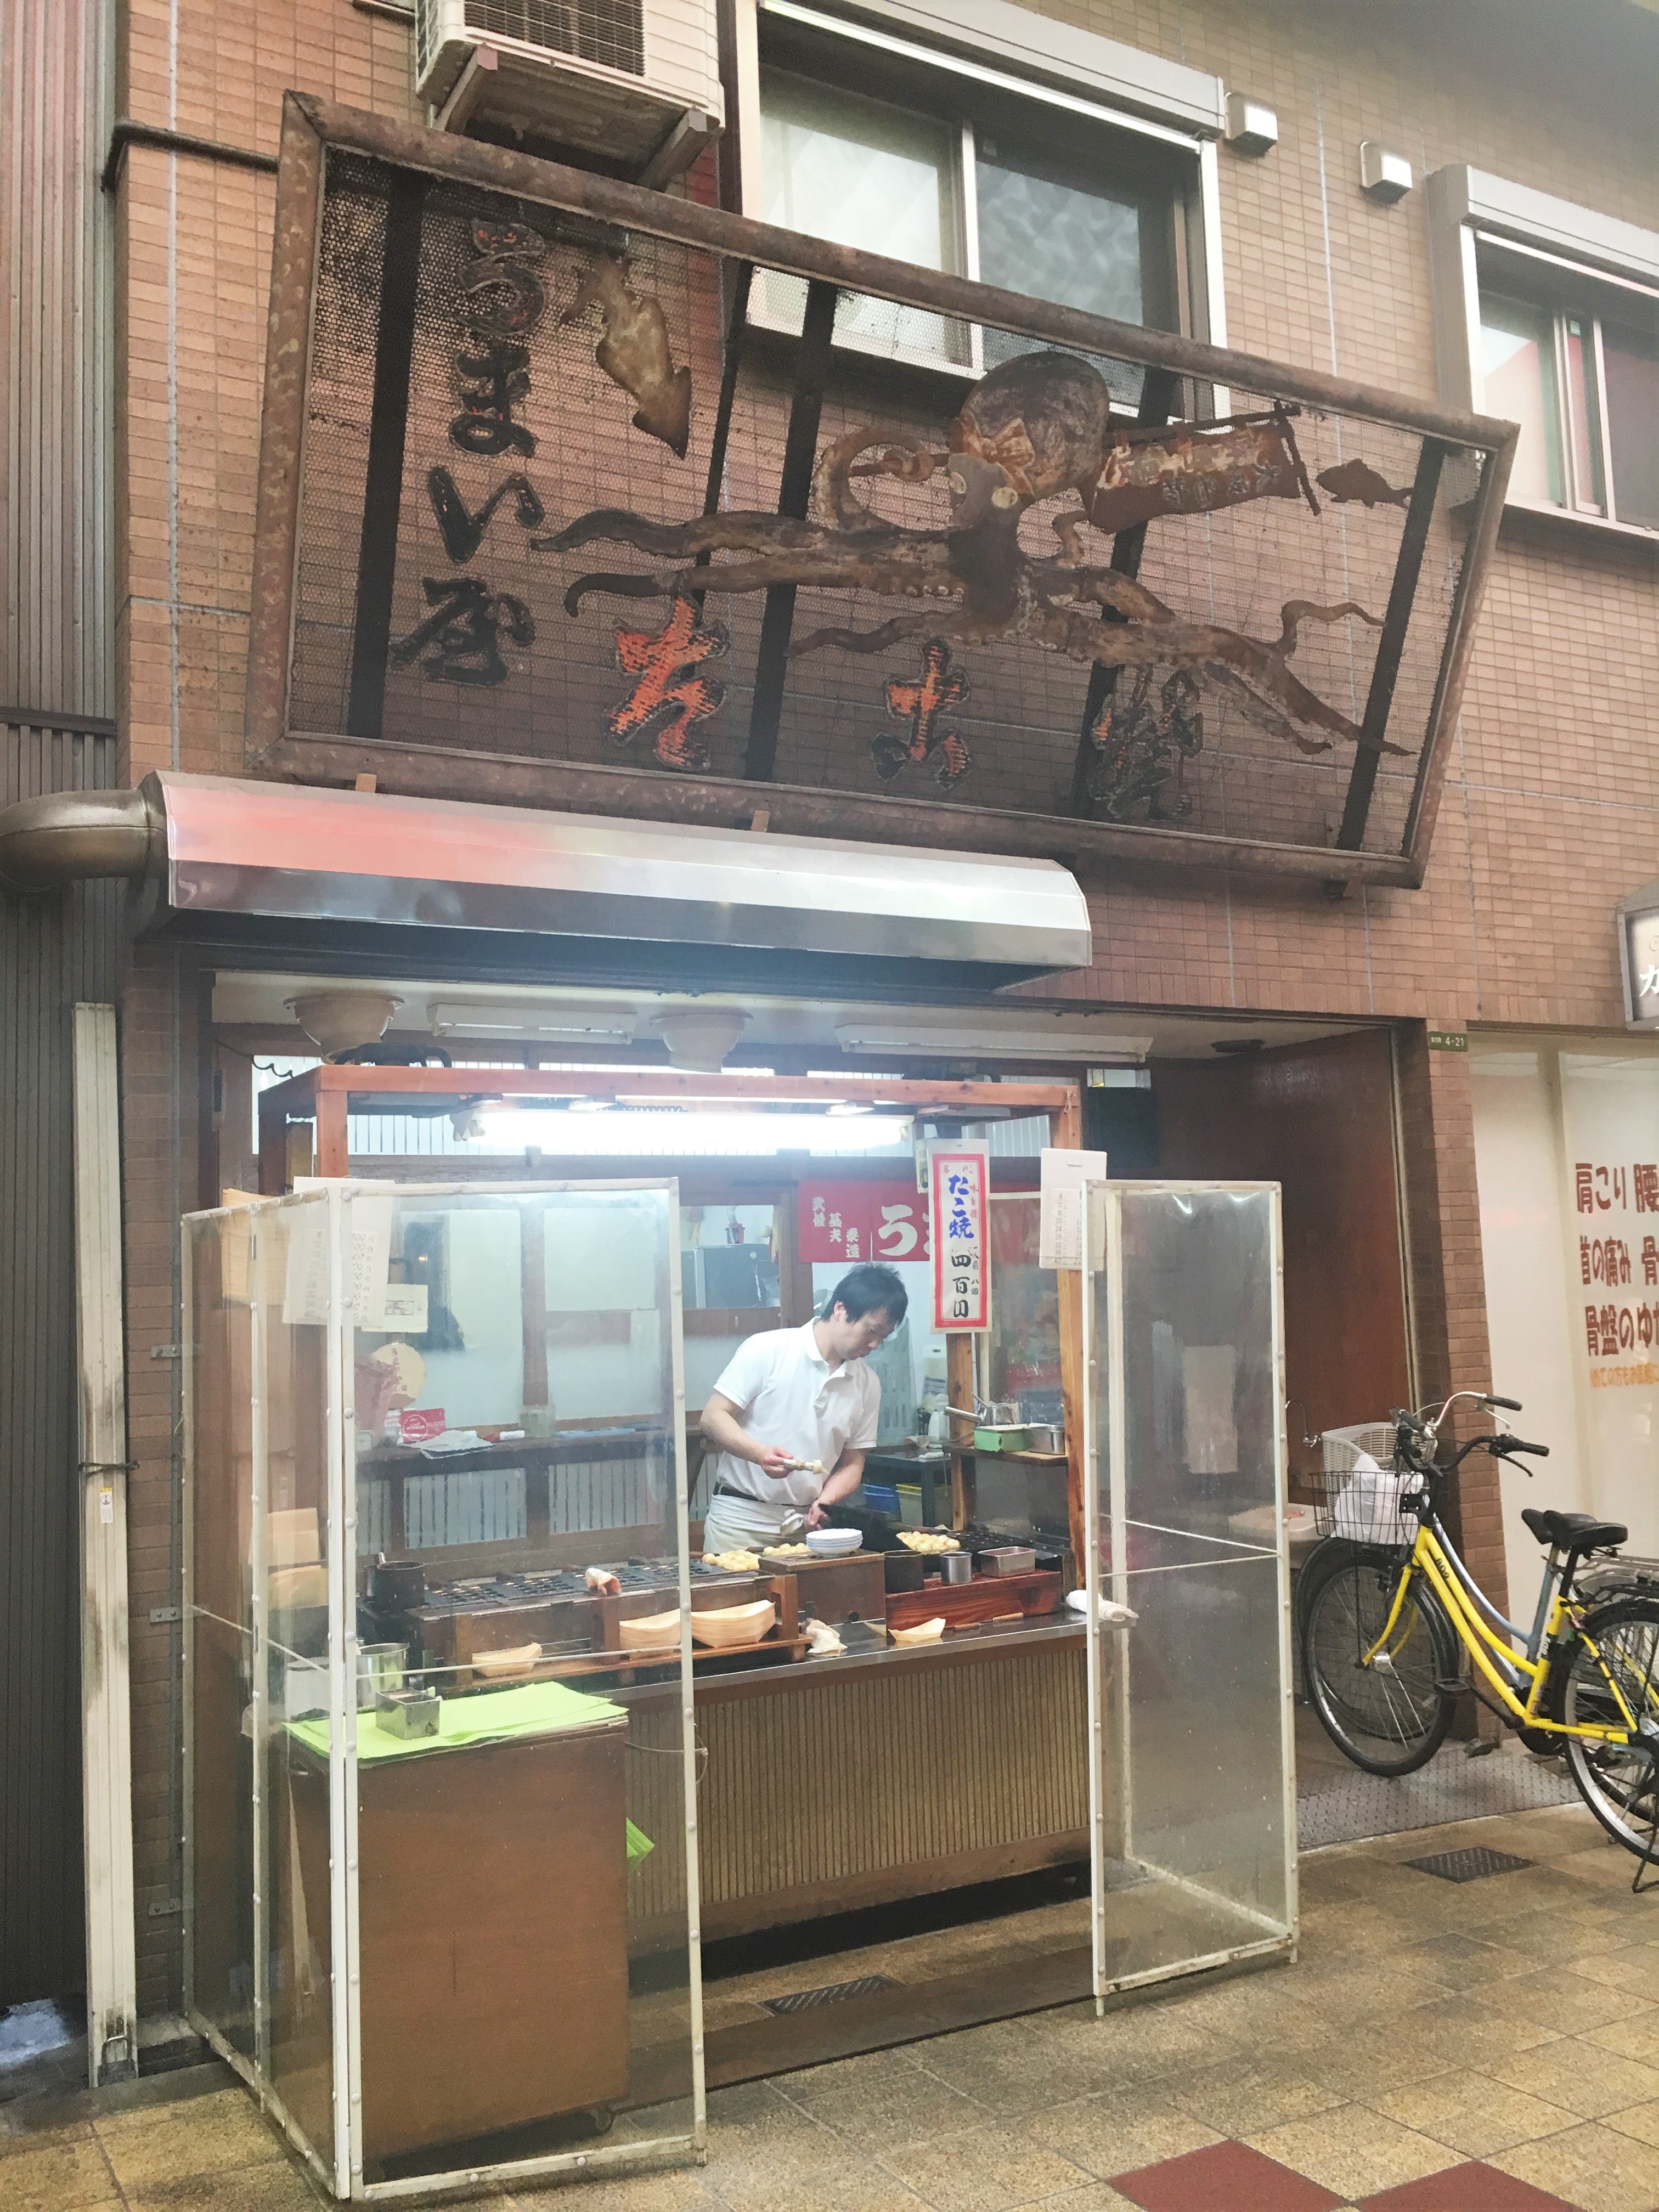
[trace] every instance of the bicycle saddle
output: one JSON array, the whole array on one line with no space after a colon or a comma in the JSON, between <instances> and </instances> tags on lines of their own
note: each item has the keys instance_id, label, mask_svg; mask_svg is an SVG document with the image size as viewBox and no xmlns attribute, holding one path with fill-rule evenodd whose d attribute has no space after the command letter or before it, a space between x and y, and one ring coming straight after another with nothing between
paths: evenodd
<instances>
[{"instance_id":1,"label":"bicycle saddle","mask_svg":"<svg viewBox=\"0 0 1659 2212\"><path fill-rule=\"evenodd\" d=\"M1527 1508L1521 1512L1523 1523L1540 1542L1566 1551L1584 1552L1621 1546L1628 1540L1628 1528L1583 1513Z\"/></svg>"}]
</instances>

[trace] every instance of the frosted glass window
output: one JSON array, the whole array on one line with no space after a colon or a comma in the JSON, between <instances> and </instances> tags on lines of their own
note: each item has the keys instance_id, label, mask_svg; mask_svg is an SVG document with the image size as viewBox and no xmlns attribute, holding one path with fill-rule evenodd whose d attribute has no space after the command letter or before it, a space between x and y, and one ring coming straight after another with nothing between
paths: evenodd
<instances>
[{"instance_id":1,"label":"frosted glass window","mask_svg":"<svg viewBox=\"0 0 1659 2212\"><path fill-rule=\"evenodd\" d=\"M1481 302L1481 344L1486 413L1518 422L1521 433L1508 490L1510 500L1536 503L1564 503L1565 489L1553 343L1553 317L1545 309L1521 301L1488 295Z\"/></svg>"},{"instance_id":2,"label":"frosted glass window","mask_svg":"<svg viewBox=\"0 0 1659 2212\"><path fill-rule=\"evenodd\" d=\"M963 273L958 198L959 133L933 117L914 113L815 81L769 69L762 76L763 216L767 222L933 270ZM959 357L962 342L942 317L844 293L837 310L836 337L887 352ZM768 271L763 280L768 318L799 329L805 292L801 281Z\"/></svg>"},{"instance_id":3,"label":"frosted glass window","mask_svg":"<svg viewBox=\"0 0 1659 2212\"><path fill-rule=\"evenodd\" d=\"M1608 434L1616 511L1620 521L1659 529L1659 334L1610 321L1603 325Z\"/></svg>"}]
</instances>

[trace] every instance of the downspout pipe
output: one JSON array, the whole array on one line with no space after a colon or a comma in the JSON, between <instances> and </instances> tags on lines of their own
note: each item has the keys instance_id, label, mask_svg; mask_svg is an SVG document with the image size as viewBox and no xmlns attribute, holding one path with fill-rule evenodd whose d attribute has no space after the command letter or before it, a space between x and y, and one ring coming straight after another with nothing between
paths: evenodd
<instances>
[{"instance_id":1,"label":"downspout pipe","mask_svg":"<svg viewBox=\"0 0 1659 2212\"><path fill-rule=\"evenodd\" d=\"M21 800L0 810L0 889L21 895L44 893L76 881L97 878L138 878L143 875L154 853L164 851L165 834L161 811L142 789L61 792Z\"/></svg>"}]
</instances>

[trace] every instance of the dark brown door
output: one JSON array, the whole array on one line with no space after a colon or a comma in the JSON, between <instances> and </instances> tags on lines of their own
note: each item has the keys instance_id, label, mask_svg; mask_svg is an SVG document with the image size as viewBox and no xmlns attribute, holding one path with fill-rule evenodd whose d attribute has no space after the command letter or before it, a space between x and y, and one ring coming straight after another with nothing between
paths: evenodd
<instances>
[{"instance_id":1,"label":"dark brown door","mask_svg":"<svg viewBox=\"0 0 1659 2212\"><path fill-rule=\"evenodd\" d=\"M1158 1060L1152 1069L1162 1174L1171 1178L1276 1181L1283 1188L1286 1384L1288 1396L1305 1402L1310 1431L1386 1418L1389 1408L1410 1401L1407 1328L1397 1201L1390 1045L1387 1032L1376 1030L1208 1061ZM1299 1413L1289 1423L1291 1468L1311 1468L1318 1460L1300 1449Z\"/></svg>"}]
</instances>

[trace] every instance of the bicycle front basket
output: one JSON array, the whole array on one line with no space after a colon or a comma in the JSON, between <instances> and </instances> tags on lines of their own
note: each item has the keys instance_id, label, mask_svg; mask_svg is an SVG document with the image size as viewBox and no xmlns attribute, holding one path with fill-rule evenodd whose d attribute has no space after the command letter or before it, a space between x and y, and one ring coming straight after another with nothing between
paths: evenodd
<instances>
[{"instance_id":1,"label":"bicycle front basket","mask_svg":"<svg viewBox=\"0 0 1659 2212\"><path fill-rule=\"evenodd\" d=\"M1416 1487L1410 1478L1395 1471L1395 1430L1390 1423L1372 1423L1322 1431L1323 1473L1318 1480L1322 1494L1316 1504L1316 1522L1319 1533L1366 1545L1393 1547L1411 1543L1415 1531L1401 1509Z\"/></svg>"}]
</instances>

